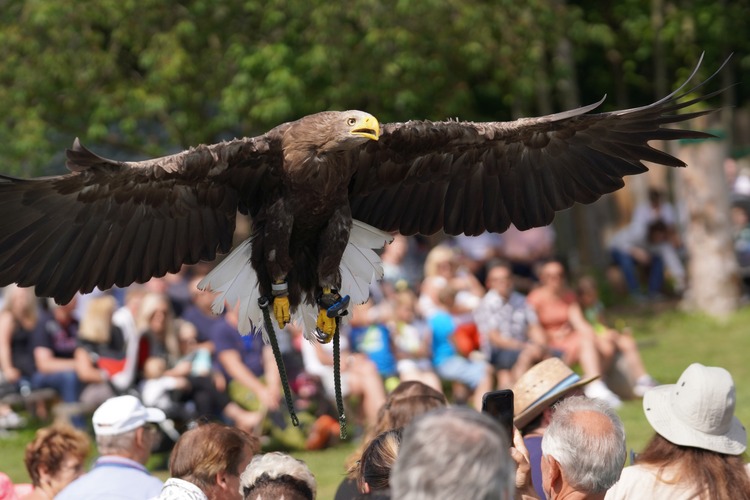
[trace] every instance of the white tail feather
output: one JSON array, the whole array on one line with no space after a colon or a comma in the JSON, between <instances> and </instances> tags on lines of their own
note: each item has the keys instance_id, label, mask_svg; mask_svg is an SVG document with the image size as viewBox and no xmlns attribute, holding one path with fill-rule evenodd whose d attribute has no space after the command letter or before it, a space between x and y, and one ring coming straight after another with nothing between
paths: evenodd
<instances>
[{"instance_id":1,"label":"white tail feather","mask_svg":"<svg viewBox=\"0 0 750 500\"><path fill-rule=\"evenodd\" d=\"M241 334L248 334L256 326L262 325L263 315L258 303L260 296L257 276L251 265L252 238L249 238L232 251L227 257L198 284L200 290L209 290L217 294L211 308L216 315L222 313L226 303L239 308L239 320L238 329ZM389 234L354 219L350 235L349 241L342 257L340 268L342 280L340 294L350 295L352 302L358 304L366 302L369 297L369 286L375 280L383 277L383 267L380 258L374 249L379 249L393 239ZM312 331L316 328L317 309L305 302L303 297L303 302L292 315L292 322L302 327L306 339L313 340ZM263 328L263 341L268 343L267 334Z\"/></svg>"}]
</instances>

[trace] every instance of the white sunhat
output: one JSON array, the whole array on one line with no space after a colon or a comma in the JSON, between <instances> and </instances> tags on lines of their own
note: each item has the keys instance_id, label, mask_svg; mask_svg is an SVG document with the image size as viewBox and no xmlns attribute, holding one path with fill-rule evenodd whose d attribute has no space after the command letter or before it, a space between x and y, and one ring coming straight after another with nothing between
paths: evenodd
<instances>
[{"instance_id":1,"label":"white sunhat","mask_svg":"<svg viewBox=\"0 0 750 500\"><path fill-rule=\"evenodd\" d=\"M145 407L138 398L130 395L125 395L108 399L94 411L92 420L95 434L99 436L105 436L121 434L138 428L147 423L156 423L163 422L167 417L161 409Z\"/></svg>"},{"instance_id":2,"label":"white sunhat","mask_svg":"<svg viewBox=\"0 0 750 500\"><path fill-rule=\"evenodd\" d=\"M657 433L674 444L704 449L724 454L735 455L743 454L747 446L747 431L734 415L736 400L734 383L729 371L719 367L707 367L695 362L685 370L676 384L657 386L644 394L643 405L646 418Z\"/></svg>"}]
</instances>

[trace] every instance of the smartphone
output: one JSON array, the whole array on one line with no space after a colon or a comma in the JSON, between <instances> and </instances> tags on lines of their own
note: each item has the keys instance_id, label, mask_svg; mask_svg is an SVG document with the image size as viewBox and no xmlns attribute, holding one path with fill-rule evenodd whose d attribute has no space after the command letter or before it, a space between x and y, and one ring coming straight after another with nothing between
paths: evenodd
<instances>
[{"instance_id":1,"label":"smartphone","mask_svg":"<svg viewBox=\"0 0 750 500\"><path fill-rule=\"evenodd\" d=\"M483 395L481 411L487 414L496 420L504 429L508 438L510 447L513 443L513 427L514 405L514 398L513 391L509 389L488 392Z\"/></svg>"}]
</instances>

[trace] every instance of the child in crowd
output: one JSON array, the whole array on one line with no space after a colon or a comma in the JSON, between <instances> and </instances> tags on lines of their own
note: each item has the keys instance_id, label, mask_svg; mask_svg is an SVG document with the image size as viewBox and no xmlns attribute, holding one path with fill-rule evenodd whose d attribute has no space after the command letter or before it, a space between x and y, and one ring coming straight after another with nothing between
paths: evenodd
<instances>
[{"instance_id":1,"label":"child in crowd","mask_svg":"<svg viewBox=\"0 0 750 500\"><path fill-rule=\"evenodd\" d=\"M441 383L433 369L431 360L432 352L432 333L427 323L416 315L417 298L413 291L407 289L396 292L392 300L393 308L393 319L387 323L391 334L392 349L397 360L397 371L402 382L412 380L421 382L441 392Z\"/></svg>"}]
</instances>

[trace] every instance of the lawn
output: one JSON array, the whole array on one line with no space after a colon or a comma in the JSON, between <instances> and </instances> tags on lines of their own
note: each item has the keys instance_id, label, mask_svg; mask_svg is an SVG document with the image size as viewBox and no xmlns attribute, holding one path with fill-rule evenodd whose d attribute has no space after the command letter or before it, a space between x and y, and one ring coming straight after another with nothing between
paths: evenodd
<instances>
[{"instance_id":1,"label":"lawn","mask_svg":"<svg viewBox=\"0 0 750 500\"><path fill-rule=\"evenodd\" d=\"M737 385L737 415L744 424L750 423L750 363L746 360L750 349L750 308L746 307L722 323L700 315L685 313L670 309L657 313L648 307L638 311L633 310L611 315L615 323L629 325L641 345L641 352L648 370L659 382L674 383L685 368L692 362L725 367L731 372ZM348 443L325 451L297 453L293 454L307 463L315 474L319 485L319 499L332 499L338 484L344 476L344 461L354 448L355 443ZM33 431L27 430L0 438L0 471L7 473L15 482L27 482L28 478L22 463L24 446L33 436ZM640 400L626 401L619 413L625 424L629 448L640 451L653 433L643 415ZM158 471L159 477L166 477L166 471Z\"/></svg>"}]
</instances>

